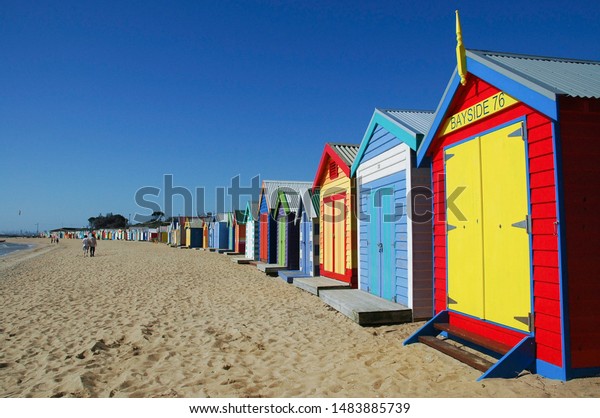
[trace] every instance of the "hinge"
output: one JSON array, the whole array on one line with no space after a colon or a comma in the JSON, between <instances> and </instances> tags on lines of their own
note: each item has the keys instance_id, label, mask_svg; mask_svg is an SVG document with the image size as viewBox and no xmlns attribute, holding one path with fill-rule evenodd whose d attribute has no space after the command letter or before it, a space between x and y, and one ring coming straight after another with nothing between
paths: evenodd
<instances>
[{"instance_id":1,"label":"hinge","mask_svg":"<svg viewBox=\"0 0 600 418\"><path fill-rule=\"evenodd\" d=\"M525 220L517 222L512 224L513 227L525 229L528 234L531 234L532 227L531 218L529 215L526 215Z\"/></svg>"},{"instance_id":2,"label":"hinge","mask_svg":"<svg viewBox=\"0 0 600 418\"><path fill-rule=\"evenodd\" d=\"M447 161L455 155L456 154L445 153L444 160Z\"/></svg>"},{"instance_id":3,"label":"hinge","mask_svg":"<svg viewBox=\"0 0 600 418\"><path fill-rule=\"evenodd\" d=\"M447 225L447 231L450 231L455 229L458 227L448 224Z\"/></svg>"},{"instance_id":4,"label":"hinge","mask_svg":"<svg viewBox=\"0 0 600 418\"><path fill-rule=\"evenodd\" d=\"M529 331L530 333L533 329L533 323L534 317L533 313L529 312L527 316L515 316L514 318L515 320L524 324L528 326Z\"/></svg>"},{"instance_id":5,"label":"hinge","mask_svg":"<svg viewBox=\"0 0 600 418\"><path fill-rule=\"evenodd\" d=\"M458 302L450 297L451 296L447 296L447 302L448 306L450 304L457 304Z\"/></svg>"},{"instance_id":6,"label":"hinge","mask_svg":"<svg viewBox=\"0 0 600 418\"><path fill-rule=\"evenodd\" d=\"M508 137L519 137L524 140L523 124L521 123L519 128L515 131L509 134Z\"/></svg>"}]
</instances>

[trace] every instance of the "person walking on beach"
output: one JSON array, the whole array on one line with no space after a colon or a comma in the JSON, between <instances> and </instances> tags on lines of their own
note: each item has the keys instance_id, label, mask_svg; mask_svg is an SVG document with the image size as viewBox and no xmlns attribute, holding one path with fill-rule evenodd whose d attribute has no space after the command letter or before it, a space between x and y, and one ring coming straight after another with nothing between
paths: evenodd
<instances>
[{"instance_id":1,"label":"person walking on beach","mask_svg":"<svg viewBox=\"0 0 600 418\"><path fill-rule=\"evenodd\" d=\"M88 255L89 247L89 243L88 236L86 235L84 235L84 237L82 241L83 247L83 251L84 257Z\"/></svg>"},{"instance_id":2,"label":"person walking on beach","mask_svg":"<svg viewBox=\"0 0 600 418\"><path fill-rule=\"evenodd\" d=\"M97 243L96 238L94 233L93 232L88 240L89 247L90 257L94 257L95 255L95 250Z\"/></svg>"}]
</instances>

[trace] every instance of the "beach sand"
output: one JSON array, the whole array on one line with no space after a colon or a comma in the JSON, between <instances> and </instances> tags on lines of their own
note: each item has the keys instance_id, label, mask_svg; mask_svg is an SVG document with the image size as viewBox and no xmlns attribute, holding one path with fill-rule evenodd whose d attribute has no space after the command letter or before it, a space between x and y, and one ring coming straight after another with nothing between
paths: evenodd
<instances>
[{"instance_id":1,"label":"beach sand","mask_svg":"<svg viewBox=\"0 0 600 418\"><path fill-rule=\"evenodd\" d=\"M575 379L566 383L526 374L516 379L489 379L478 383L479 372L422 344L402 346L402 341L423 323L373 328L363 328L327 306L315 296L300 290L278 278L267 277L253 267L233 264L227 256L201 251L170 248L166 245L137 242L99 241L96 258L83 258L79 240L62 240L57 246L44 239L37 248L5 257L0 262L0 397L417 397L597 397L600 393L600 378Z\"/></svg>"}]
</instances>

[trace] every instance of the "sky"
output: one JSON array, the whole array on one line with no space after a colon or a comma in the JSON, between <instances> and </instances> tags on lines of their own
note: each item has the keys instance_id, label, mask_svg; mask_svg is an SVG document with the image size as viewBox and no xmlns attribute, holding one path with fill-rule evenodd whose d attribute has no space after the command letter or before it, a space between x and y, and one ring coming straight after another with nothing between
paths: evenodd
<instances>
[{"instance_id":1,"label":"sky","mask_svg":"<svg viewBox=\"0 0 600 418\"><path fill-rule=\"evenodd\" d=\"M133 221L152 212L150 201L164 211L170 198L171 215L185 215L185 198L168 192L168 186L190 190L192 213L216 210L216 188L229 186L237 175L242 186L250 187L252 178L313 181L325 142L360 143L375 108L435 110L456 65L455 10L459 8L465 48L594 60L600 60L600 2L596 1L402 1L108 1L0 1L0 233L86 226L88 217L117 212ZM199 188L205 189L204 206L195 198Z\"/></svg>"}]
</instances>

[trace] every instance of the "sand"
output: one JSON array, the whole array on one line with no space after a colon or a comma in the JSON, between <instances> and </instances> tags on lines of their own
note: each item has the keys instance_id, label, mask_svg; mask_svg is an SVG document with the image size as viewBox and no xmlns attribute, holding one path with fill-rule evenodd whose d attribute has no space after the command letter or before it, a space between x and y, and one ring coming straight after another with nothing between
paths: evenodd
<instances>
[{"instance_id":1,"label":"sand","mask_svg":"<svg viewBox=\"0 0 600 418\"><path fill-rule=\"evenodd\" d=\"M370 328L363 328L322 303L317 297L275 278L267 277L253 267L233 264L227 256L203 251L171 248L166 245L137 242L100 241L95 258L83 258L79 240L63 240L57 245L50 245L48 240L38 240L38 248L0 259L0 397L394 397L597 397L600 393L600 378L576 379L565 383L527 374L515 379L488 379L478 383L479 372L422 344L402 346L402 341L422 323Z\"/></svg>"}]
</instances>

